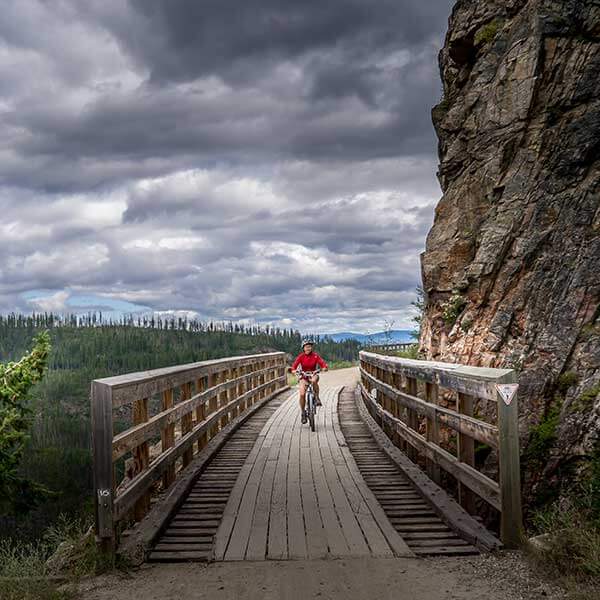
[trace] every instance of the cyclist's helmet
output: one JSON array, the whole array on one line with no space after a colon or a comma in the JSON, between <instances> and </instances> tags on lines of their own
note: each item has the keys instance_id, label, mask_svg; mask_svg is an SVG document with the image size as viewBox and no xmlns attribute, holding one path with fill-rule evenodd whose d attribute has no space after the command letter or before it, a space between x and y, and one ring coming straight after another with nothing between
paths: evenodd
<instances>
[{"instance_id":1,"label":"cyclist's helmet","mask_svg":"<svg viewBox=\"0 0 600 600\"><path fill-rule=\"evenodd\" d=\"M309 344L312 345L314 345L314 341L310 338L304 338L306 339L302 340L301 348L304 349L305 346Z\"/></svg>"}]
</instances>

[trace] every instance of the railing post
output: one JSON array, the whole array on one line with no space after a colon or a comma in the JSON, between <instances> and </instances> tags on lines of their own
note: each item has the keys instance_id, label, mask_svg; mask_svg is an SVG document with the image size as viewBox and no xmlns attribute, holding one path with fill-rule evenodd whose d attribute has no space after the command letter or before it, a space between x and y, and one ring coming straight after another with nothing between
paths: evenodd
<instances>
[{"instance_id":1,"label":"railing post","mask_svg":"<svg viewBox=\"0 0 600 600\"><path fill-rule=\"evenodd\" d=\"M218 398L216 394L210 398L209 403L209 415L215 413L218 407ZM218 381L217 373L211 373L208 378L208 385L209 389L215 387ZM215 423L210 429L210 438L213 438L218 432L219 428L218 423Z\"/></svg>"},{"instance_id":2,"label":"railing post","mask_svg":"<svg viewBox=\"0 0 600 600\"><path fill-rule=\"evenodd\" d=\"M201 423L206 419L207 413L206 407L206 403L203 403L196 411L196 419L197 423ZM206 385L207 381L206 377L200 377L196 382L196 392L197 394L201 393L205 391L207 386ZM206 445L208 441L208 431L206 431L198 438L198 452L200 452Z\"/></svg>"},{"instance_id":3,"label":"railing post","mask_svg":"<svg viewBox=\"0 0 600 600\"><path fill-rule=\"evenodd\" d=\"M182 416L181 421L181 435L183 437L193 429L193 419L192 412L190 411ZM192 397L192 385L190 381L181 385L181 402L188 400ZM192 445L183 453L182 460L182 467L185 468L193 461L193 445Z\"/></svg>"},{"instance_id":4,"label":"railing post","mask_svg":"<svg viewBox=\"0 0 600 600\"><path fill-rule=\"evenodd\" d=\"M513 548L518 546L522 543L523 530L521 496L519 444L518 421L518 404L517 393L515 392L510 402L506 402L498 390L497 393L499 438L499 479L501 499L501 539L506 548ZM516 372L512 371L497 380L497 384L504 385L517 385Z\"/></svg>"},{"instance_id":5,"label":"railing post","mask_svg":"<svg viewBox=\"0 0 600 600\"><path fill-rule=\"evenodd\" d=\"M163 452L172 447L175 441L175 424L171 423L161 430L161 447ZM176 476L175 465L173 464L168 467L162 478L163 489L167 489L173 482ZM169 389L162 392L162 410L164 411L172 407L174 403L174 398L173 389Z\"/></svg>"},{"instance_id":6,"label":"railing post","mask_svg":"<svg viewBox=\"0 0 600 600\"><path fill-rule=\"evenodd\" d=\"M426 439L431 442L439 446L439 425L437 411L435 412L433 419L427 417L426 424ZM434 460L427 459L427 470L430 477L435 483L440 484L441 480L441 474L439 464L438 466ZM426 382L426 398L428 402L437 405L438 403L438 389L437 384L428 382Z\"/></svg>"},{"instance_id":7,"label":"railing post","mask_svg":"<svg viewBox=\"0 0 600 600\"><path fill-rule=\"evenodd\" d=\"M408 422L408 426L414 431L418 431L418 416L415 410L407 408ZM418 388L416 379L407 377L407 392L408 394L416 397ZM407 445L407 452L409 459L416 463L418 454L416 449L409 443Z\"/></svg>"},{"instance_id":8,"label":"railing post","mask_svg":"<svg viewBox=\"0 0 600 600\"><path fill-rule=\"evenodd\" d=\"M475 441L469 436L459 432L457 435L457 457L461 462L474 467L475 465ZM475 500L473 492L461 482L458 482L458 490L459 502L469 514L475 514ZM460 392L459 391L457 401L457 412L472 417L474 408L474 397Z\"/></svg>"},{"instance_id":9,"label":"railing post","mask_svg":"<svg viewBox=\"0 0 600 600\"><path fill-rule=\"evenodd\" d=\"M228 402L228 391L226 390L219 394L219 408L224 407ZM224 370L220 372L218 382L219 384L226 383L228 379L228 370ZM228 421L228 415L224 414L220 419L220 429L223 429L227 425Z\"/></svg>"},{"instance_id":10,"label":"railing post","mask_svg":"<svg viewBox=\"0 0 600 600\"><path fill-rule=\"evenodd\" d=\"M134 475L137 475L146 469L149 463L149 445L147 441L142 443L133 450L134 468ZM147 422L149 417L148 410L148 397L133 401L133 424L138 425ZM136 521L141 520L148 512L150 505L150 492L145 492L136 503L134 509L134 514Z\"/></svg>"},{"instance_id":11,"label":"railing post","mask_svg":"<svg viewBox=\"0 0 600 600\"><path fill-rule=\"evenodd\" d=\"M113 554L116 548L115 529L113 521L113 507L115 488L113 473L112 448L113 434L112 401L112 391L109 386L96 382L92 382L91 393L91 410L92 432L95 515L95 531L101 552L108 554Z\"/></svg>"}]
</instances>

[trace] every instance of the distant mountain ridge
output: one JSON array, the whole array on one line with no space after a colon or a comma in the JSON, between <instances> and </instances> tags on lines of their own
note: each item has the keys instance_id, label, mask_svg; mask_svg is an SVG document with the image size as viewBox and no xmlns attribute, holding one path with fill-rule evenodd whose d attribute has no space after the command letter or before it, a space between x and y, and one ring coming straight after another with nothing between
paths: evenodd
<instances>
[{"instance_id":1,"label":"distant mountain ridge","mask_svg":"<svg viewBox=\"0 0 600 600\"><path fill-rule=\"evenodd\" d=\"M393 330L385 332L378 332L370 334L364 334L349 332L341 332L326 335L336 342L340 342L350 339L355 340L363 344L403 343L411 342L415 342L415 341L411 334L411 330Z\"/></svg>"}]
</instances>

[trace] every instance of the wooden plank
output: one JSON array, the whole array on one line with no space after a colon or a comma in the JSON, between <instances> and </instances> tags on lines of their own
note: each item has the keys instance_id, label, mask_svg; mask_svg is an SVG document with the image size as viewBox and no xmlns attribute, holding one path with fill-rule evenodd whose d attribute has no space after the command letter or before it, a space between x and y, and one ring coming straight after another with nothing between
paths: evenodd
<instances>
[{"instance_id":1,"label":"wooden plank","mask_svg":"<svg viewBox=\"0 0 600 600\"><path fill-rule=\"evenodd\" d=\"M252 460L252 468L249 476L244 484L243 493L229 542L223 560L241 560L245 558L250 539L254 514L258 499L260 487L269 454L272 433L276 428L282 416L281 406L271 419L270 425L262 438L261 442L257 442L258 452Z\"/></svg>"},{"instance_id":2,"label":"wooden plank","mask_svg":"<svg viewBox=\"0 0 600 600\"><path fill-rule=\"evenodd\" d=\"M401 391L365 372L364 375L368 382L369 387L392 398L402 406L406 408L409 414L416 413L421 414L466 435L489 445L494 448L498 448L498 428L488 423L446 408L438 406L434 403L422 400L416 396L416 380L408 378L409 386L413 391L406 393Z\"/></svg>"},{"instance_id":3,"label":"wooden plank","mask_svg":"<svg viewBox=\"0 0 600 600\"><path fill-rule=\"evenodd\" d=\"M406 431L412 431L416 432L418 429L418 414L416 408L407 407L408 418L406 424L403 423ZM417 393L417 380L412 377L407 377L407 391L409 396L416 397ZM407 456L416 463L418 454L417 449L413 444L408 446ZM407 441L406 436L402 436L402 430L396 428L396 432Z\"/></svg>"},{"instance_id":4,"label":"wooden plank","mask_svg":"<svg viewBox=\"0 0 600 600\"><path fill-rule=\"evenodd\" d=\"M312 472L310 453L310 438L312 433L307 423L304 427L296 420L296 427L300 427L300 487L306 535L306 546L309 559L322 558L326 557L328 553L328 547L325 533L318 505Z\"/></svg>"},{"instance_id":5,"label":"wooden plank","mask_svg":"<svg viewBox=\"0 0 600 600\"><path fill-rule=\"evenodd\" d=\"M426 429L426 438L429 443L439 446L439 441L438 406L438 390L437 385L427 382L426 385L426 395L428 402L434 406L434 416L427 416ZM434 460L428 459L427 462L427 469L429 477L439 485L441 482L441 477L440 468Z\"/></svg>"},{"instance_id":6,"label":"wooden plank","mask_svg":"<svg viewBox=\"0 0 600 600\"><path fill-rule=\"evenodd\" d=\"M207 403L203 402L196 410L196 422L199 423L205 420L207 416ZM206 391L208 383L207 377L202 377L196 381L196 391L198 395ZM198 453L207 445L208 441L208 430L199 437L198 442Z\"/></svg>"},{"instance_id":7,"label":"wooden plank","mask_svg":"<svg viewBox=\"0 0 600 600\"><path fill-rule=\"evenodd\" d=\"M240 471L234 487L230 495L224 510L222 519L214 541L214 559L220 561L225 559L236 523L237 517L242 511L241 504L244 499L246 485L255 468L255 461L260 451L265 438L268 432L278 418L280 406L269 419L262 429L260 433ZM252 392L250 391L246 393L246 398ZM247 410L253 410L253 407Z\"/></svg>"},{"instance_id":8,"label":"wooden plank","mask_svg":"<svg viewBox=\"0 0 600 600\"><path fill-rule=\"evenodd\" d=\"M174 446L154 460L150 466L138 476L134 477L130 484L116 499L114 503L115 516L117 520L123 517L135 502L155 480L161 476L174 461L208 429L212 428L217 423L224 412L232 407L228 405L209 416L207 420L193 428L190 432L178 440ZM241 402L244 398L237 398L233 404Z\"/></svg>"},{"instance_id":9,"label":"wooden plank","mask_svg":"<svg viewBox=\"0 0 600 600\"><path fill-rule=\"evenodd\" d=\"M413 463L402 452L396 448L379 428L367 409L361 398L361 392L365 402L371 402L367 393L359 387L356 391L356 404L362 419L380 448L390 457L408 479L415 485L415 489L429 502L434 510L444 522L465 539L486 550L493 550L501 547L500 541L475 520L439 486L432 481ZM411 527L412 531L420 530Z\"/></svg>"},{"instance_id":10,"label":"wooden plank","mask_svg":"<svg viewBox=\"0 0 600 600\"><path fill-rule=\"evenodd\" d=\"M91 409L94 491L95 515L95 531L100 540L100 547L103 552L110 553L114 552L115 536L113 517L113 502L115 490L115 483L113 477L112 446L113 429L112 410L112 389L100 382L93 382L91 388Z\"/></svg>"},{"instance_id":11,"label":"wooden plank","mask_svg":"<svg viewBox=\"0 0 600 600\"><path fill-rule=\"evenodd\" d=\"M282 352L274 352L272 353L233 357L187 364L122 375L94 380L111 388L112 394L113 408L117 408L135 400L161 393L167 389L173 389L189 381L193 381L201 377L219 372L224 369L244 365L252 365L269 357L276 358L284 363L286 355Z\"/></svg>"},{"instance_id":12,"label":"wooden plank","mask_svg":"<svg viewBox=\"0 0 600 600\"><path fill-rule=\"evenodd\" d=\"M173 446L175 441L175 424L173 423L166 426L161 429L161 446L162 452L164 452ZM162 485L163 489L167 489L175 480L176 476L175 469L175 464L173 464L165 470L162 480ZM162 396L162 403L161 407L163 411L167 410L173 406L174 402L174 394L172 389L163 391Z\"/></svg>"},{"instance_id":13,"label":"wooden plank","mask_svg":"<svg viewBox=\"0 0 600 600\"><path fill-rule=\"evenodd\" d=\"M190 411L182 416L181 421L181 431L183 437L193 430L192 412ZM182 465L184 469L189 465L193 457L193 445L191 445L182 453ZM192 395L191 383L187 382L181 386L181 402L184 402L190 399Z\"/></svg>"},{"instance_id":14,"label":"wooden plank","mask_svg":"<svg viewBox=\"0 0 600 600\"><path fill-rule=\"evenodd\" d=\"M273 434L267 454L267 462L261 479L248 542L245 560L264 560L267 555L269 525L272 506L272 498L275 476L279 454L281 450L284 433L288 427L289 403L282 410L282 417L270 430Z\"/></svg>"},{"instance_id":15,"label":"wooden plank","mask_svg":"<svg viewBox=\"0 0 600 600\"><path fill-rule=\"evenodd\" d=\"M358 519L360 512L360 501L355 493L350 492L351 498L348 497L348 493L342 484L338 468L344 465L344 459L340 452L337 439L331 430L330 420L328 412L324 410L326 419L330 422L324 425L326 435L325 442L320 445L321 454L329 488L334 502L335 509L339 519L349 548L353 556L366 556L370 555L368 544ZM329 389L327 393L327 400L324 409L330 404L329 395L337 391Z\"/></svg>"},{"instance_id":16,"label":"wooden plank","mask_svg":"<svg viewBox=\"0 0 600 600\"><path fill-rule=\"evenodd\" d=\"M352 552L346 540L336 513L334 502L324 470L322 448L328 444L326 430L325 413L329 399L329 390L320 391L323 407L317 411L316 420L316 435L311 435L309 439L311 463L318 504L330 554L335 557L351 556Z\"/></svg>"},{"instance_id":17,"label":"wooden plank","mask_svg":"<svg viewBox=\"0 0 600 600\"><path fill-rule=\"evenodd\" d=\"M304 559L308 557L304 524L304 518L301 497L300 474L300 430L299 422L300 418L298 392L290 402L294 402L296 406L296 416L292 422L292 438L290 444L290 451L287 476L287 520L288 542L288 556L293 559Z\"/></svg>"},{"instance_id":18,"label":"wooden plank","mask_svg":"<svg viewBox=\"0 0 600 600\"><path fill-rule=\"evenodd\" d=\"M149 557L151 562L154 562L197 561L203 562L208 560L210 555L210 550L204 551L190 551L168 552L152 552Z\"/></svg>"},{"instance_id":19,"label":"wooden plank","mask_svg":"<svg viewBox=\"0 0 600 600\"><path fill-rule=\"evenodd\" d=\"M287 474L294 423L298 416L297 406L292 399L287 401L290 406L289 410L293 411L288 420L288 424L283 435L275 473L269 520L267 558L275 560L288 559L287 528Z\"/></svg>"},{"instance_id":20,"label":"wooden plank","mask_svg":"<svg viewBox=\"0 0 600 600\"><path fill-rule=\"evenodd\" d=\"M511 371L507 369L496 369L477 367L470 367L458 364L406 359L397 357L383 356L367 352L361 350L360 354L361 366L367 364L425 382L436 383L440 386L495 402L496 398L494 384L503 376Z\"/></svg>"},{"instance_id":21,"label":"wooden plank","mask_svg":"<svg viewBox=\"0 0 600 600\"><path fill-rule=\"evenodd\" d=\"M460 462L475 467L475 440L467 434L460 432L457 437L457 456ZM458 484L458 492L459 502L469 514L475 514L475 497L469 488L459 481ZM474 400L473 396L465 394L459 392L457 399L457 411L468 416L473 416Z\"/></svg>"},{"instance_id":22,"label":"wooden plank","mask_svg":"<svg viewBox=\"0 0 600 600\"><path fill-rule=\"evenodd\" d=\"M215 392L210 398L208 402L208 411L209 417L213 415L217 412L218 408L217 389ZM216 373L213 373L208 376L208 382L209 390L212 388L216 388L218 383L218 377ZM219 422L215 421L212 427L208 431L208 435L209 439L217 435L219 428L218 423Z\"/></svg>"},{"instance_id":23,"label":"wooden plank","mask_svg":"<svg viewBox=\"0 0 600 600\"><path fill-rule=\"evenodd\" d=\"M498 415L500 435L499 456L499 469L501 504L501 540L508 549L518 547L523 541L523 529L521 495L518 418L518 398L516 392L509 405L504 401L498 391ZM500 384L517 385L517 375L512 371L501 378Z\"/></svg>"},{"instance_id":24,"label":"wooden plank","mask_svg":"<svg viewBox=\"0 0 600 600\"><path fill-rule=\"evenodd\" d=\"M225 444L230 436L249 418L280 392L268 397L261 403L250 408L233 421L216 437L210 440L206 447L196 456L186 472L181 474L168 491L153 506L148 516L123 538L119 547L119 553L135 564L144 556L160 531L164 530L179 507L184 504L187 495L213 458Z\"/></svg>"},{"instance_id":25,"label":"wooden plank","mask_svg":"<svg viewBox=\"0 0 600 600\"><path fill-rule=\"evenodd\" d=\"M113 460L120 458L134 447L158 434L160 430L168 425L176 422L192 411L197 410L207 403L212 407L211 413L218 407L214 401L215 397L225 397L226 393L235 387L236 381L217 382L217 375L210 375L209 380L209 389L191 396L153 417L146 422L130 428L116 436L113 441Z\"/></svg>"},{"instance_id":26,"label":"wooden plank","mask_svg":"<svg viewBox=\"0 0 600 600\"><path fill-rule=\"evenodd\" d=\"M412 446L427 458L435 461L441 467L475 492L493 507L500 511L500 489L497 483L469 466L459 462L457 458L441 448L428 442L424 437L385 411L375 403L369 395L365 392L364 397L371 407L379 413L381 419L393 421L399 434Z\"/></svg>"},{"instance_id":27,"label":"wooden plank","mask_svg":"<svg viewBox=\"0 0 600 600\"><path fill-rule=\"evenodd\" d=\"M344 462L340 462L337 466L340 478L351 492L359 497L358 508L362 514L364 508L363 501L386 542L388 549L383 545L377 535L373 535L371 520L365 520L361 524L373 552L383 556L388 555L388 552L397 556L413 556L408 546L391 524L376 497L366 484L347 445L339 423L338 408L339 395L343 390L338 390L332 399L331 409L327 416L328 434L331 440L331 432L338 444L340 454Z\"/></svg>"},{"instance_id":28,"label":"wooden plank","mask_svg":"<svg viewBox=\"0 0 600 600\"><path fill-rule=\"evenodd\" d=\"M134 464L133 471L134 477L144 473L149 464L149 446L148 442L144 442L132 450L132 455ZM134 402L133 409L133 423L137 425L148 421L148 398L143 398ZM150 505L150 494L148 490L140 494L134 506L134 517L136 521L140 521L148 512Z\"/></svg>"}]
</instances>

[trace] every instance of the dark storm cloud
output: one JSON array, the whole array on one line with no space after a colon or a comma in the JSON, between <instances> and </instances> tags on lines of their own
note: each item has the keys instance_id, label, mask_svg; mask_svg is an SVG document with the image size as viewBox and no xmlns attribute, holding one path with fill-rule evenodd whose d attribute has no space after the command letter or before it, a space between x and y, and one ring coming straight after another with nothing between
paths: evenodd
<instances>
[{"instance_id":1,"label":"dark storm cloud","mask_svg":"<svg viewBox=\"0 0 600 600\"><path fill-rule=\"evenodd\" d=\"M382 315L405 322L418 278L418 258L439 192L435 178L435 142L429 113L439 94L436 54L442 39L452 0L356 0L286 1L98 0L76 1L6 0L0 25L0 242L0 310L77 306L77 294L101 294L161 310L195 311L202 317L282 321L293 315L296 325L328 328L368 328ZM43 289L48 297L27 298L25 292Z\"/></svg>"},{"instance_id":2,"label":"dark storm cloud","mask_svg":"<svg viewBox=\"0 0 600 600\"><path fill-rule=\"evenodd\" d=\"M276 0L207 0L200 2L193 0L129 0L137 16L132 21L138 33L131 34L130 23L125 27L113 24L123 42L132 54L149 68L153 81L192 80L203 76L215 74L236 80L260 77L261 71L283 60L294 60L305 55L342 49L352 61L367 56L384 54L394 48L419 45L440 33L440 24L449 15L450 0L370 0L310 0L301 2Z\"/></svg>"}]
</instances>

